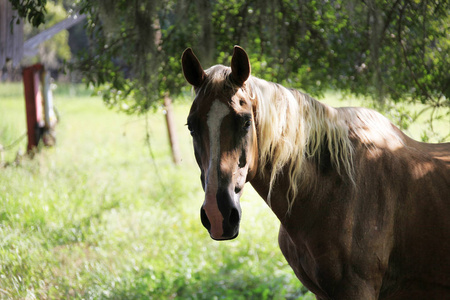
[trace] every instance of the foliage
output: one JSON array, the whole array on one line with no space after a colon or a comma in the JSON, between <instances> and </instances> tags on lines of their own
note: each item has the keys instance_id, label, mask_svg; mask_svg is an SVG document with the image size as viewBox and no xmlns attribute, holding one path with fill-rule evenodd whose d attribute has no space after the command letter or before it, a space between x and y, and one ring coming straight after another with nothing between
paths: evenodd
<instances>
[{"instance_id":1,"label":"foliage","mask_svg":"<svg viewBox=\"0 0 450 300\"><path fill-rule=\"evenodd\" d=\"M268 80L284 83L289 86L303 89L314 95L320 95L331 88L344 92L376 99L381 108L388 109L396 106L398 102L416 102L424 103L440 117L450 118L450 76L448 72L450 65L450 3L446 1L374 1L325 1L217 1L213 16L215 32L221 57L228 59L231 41L246 46L251 52L253 72ZM407 128L409 122L398 122L402 128Z\"/></svg>"},{"instance_id":2,"label":"foliage","mask_svg":"<svg viewBox=\"0 0 450 300\"><path fill-rule=\"evenodd\" d=\"M135 1L132 5L127 1L121 0L113 1L82 1L82 12L88 15L88 23L87 27L90 33L91 40L95 41L89 51L82 54L79 63L75 65L76 69L81 70L87 83L91 84L100 90L106 103L111 106L115 106L130 113L137 112L144 112L153 107L166 94L180 94L181 89L184 85L178 60L181 52L181 44L186 42L182 32L173 29L173 25L182 17L175 14L176 10L188 14L183 8L183 3L167 1ZM183 39L176 48L165 36L170 36L174 39ZM189 26L182 26L182 30L189 30ZM172 32L177 32L177 36L172 36Z\"/></svg>"},{"instance_id":3,"label":"foliage","mask_svg":"<svg viewBox=\"0 0 450 300\"><path fill-rule=\"evenodd\" d=\"M39 51L37 56L26 61L25 64L31 64L35 61L39 61L49 68L54 69L61 67L63 62L71 59L71 52L68 43L68 34L67 30L63 30L51 38L51 39L44 42L39 45ZM63 6L56 1L48 1L45 6L46 14L46 23L39 27L39 29L34 27L29 23L25 23L24 28L24 35L25 39L29 39L43 30L47 29L63 20L67 18L67 13Z\"/></svg>"},{"instance_id":4,"label":"foliage","mask_svg":"<svg viewBox=\"0 0 450 300\"><path fill-rule=\"evenodd\" d=\"M92 44L75 67L81 69L87 83L92 84L101 92L106 103L129 112L144 112L158 104L165 94L179 95L185 85L179 62L180 53L188 46L193 47L205 66L215 63L228 63L233 44L240 44L248 50L252 61L253 74L267 79L305 90L314 95L321 95L329 89L337 89L344 92L374 98L383 109L404 101L420 102L435 110L439 116L448 118L450 113L450 76L448 72L450 65L450 1L384 0L350 1L334 0L294 1L216 0L174 0L98 1L78 0L78 6L89 18L88 27Z\"/></svg>"},{"instance_id":5,"label":"foliage","mask_svg":"<svg viewBox=\"0 0 450 300\"><path fill-rule=\"evenodd\" d=\"M112 54L107 58L123 59L128 54L134 61L127 59L125 64L134 68L134 79L144 72L143 82L152 81L150 73L163 73L165 79L172 74L179 74L179 66L164 68L173 61L177 61L182 50L187 46L198 48L202 59L208 65L213 62L227 62L232 44L241 44L251 51L254 73L267 79L279 82L286 81L290 86L303 88L314 94L320 93L330 88L335 88L363 95L374 95L383 102L387 98L395 100L413 99L447 106L450 94L448 69L450 62L449 53L449 6L448 2L410 1L327 1L237 1L208 1L198 0L194 1L178 1L176 5L170 1L138 1L133 5L125 5L125 1L101 2L89 2L89 14L98 18L91 24L97 34L94 39L102 41L93 53ZM168 84L158 90L178 93L181 78L174 76ZM101 84L112 81L101 67L103 71L89 77L89 81ZM153 74L158 84L148 89L152 95L162 80ZM122 91L123 86L113 82L112 86ZM114 76L121 69L115 63ZM101 65L111 67L110 59ZM156 33L162 36L155 41ZM115 46L105 48L109 43ZM92 74L93 68L86 73ZM147 26L142 29L142 22Z\"/></svg>"},{"instance_id":6,"label":"foliage","mask_svg":"<svg viewBox=\"0 0 450 300\"><path fill-rule=\"evenodd\" d=\"M20 17L28 20L33 26L37 27L41 24L45 23L46 15L46 10L45 5L46 7L47 0L8 0L11 2L12 6L18 13ZM19 20L16 21L19 22Z\"/></svg>"}]
</instances>

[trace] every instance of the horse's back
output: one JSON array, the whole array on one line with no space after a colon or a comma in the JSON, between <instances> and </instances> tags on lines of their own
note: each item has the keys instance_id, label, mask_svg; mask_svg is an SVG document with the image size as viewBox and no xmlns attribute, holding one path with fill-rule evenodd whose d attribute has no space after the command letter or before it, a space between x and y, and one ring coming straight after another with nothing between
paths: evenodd
<instances>
[{"instance_id":1,"label":"horse's back","mask_svg":"<svg viewBox=\"0 0 450 300\"><path fill-rule=\"evenodd\" d=\"M450 168L450 143L439 143L435 144L431 143L427 143L415 142L415 147L426 153L435 159L439 160L445 163L448 168Z\"/></svg>"}]
</instances>

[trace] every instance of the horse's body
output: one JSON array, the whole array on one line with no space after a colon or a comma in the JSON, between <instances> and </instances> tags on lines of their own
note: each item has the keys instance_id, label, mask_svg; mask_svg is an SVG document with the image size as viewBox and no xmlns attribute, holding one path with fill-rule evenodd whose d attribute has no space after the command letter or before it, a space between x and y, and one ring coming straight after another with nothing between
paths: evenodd
<instances>
[{"instance_id":1,"label":"horse's body","mask_svg":"<svg viewBox=\"0 0 450 300\"><path fill-rule=\"evenodd\" d=\"M237 237L240 217L239 199L244 183L249 181L262 198L268 203L281 222L279 244L286 259L302 283L320 299L450 299L450 144L428 144L416 142L405 135L386 119L374 111L358 108L331 108L301 93L250 76L250 67L247 56L241 48L235 47L231 68L215 66L205 72L189 48L183 55L183 70L186 78L195 88L196 96L188 118L188 125L194 138L195 155L200 168L205 197L201 212L202 221L213 239L228 239Z\"/></svg>"}]
</instances>

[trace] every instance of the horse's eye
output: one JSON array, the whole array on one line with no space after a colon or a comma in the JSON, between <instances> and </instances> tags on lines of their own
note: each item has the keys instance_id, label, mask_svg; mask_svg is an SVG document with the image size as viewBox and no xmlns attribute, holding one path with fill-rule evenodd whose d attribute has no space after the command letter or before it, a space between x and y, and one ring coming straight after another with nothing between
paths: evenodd
<instances>
[{"instance_id":1,"label":"horse's eye","mask_svg":"<svg viewBox=\"0 0 450 300\"><path fill-rule=\"evenodd\" d=\"M246 119L248 120L245 120L243 125L243 129L248 130L250 128L251 124L251 119Z\"/></svg>"},{"instance_id":2,"label":"horse's eye","mask_svg":"<svg viewBox=\"0 0 450 300\"><path fill-rule=\"evenodd\" d=\"M187 126L191 136L192 136L196 133L195 132L192 126L188 123Z\"/></svg>"}]
</instances>

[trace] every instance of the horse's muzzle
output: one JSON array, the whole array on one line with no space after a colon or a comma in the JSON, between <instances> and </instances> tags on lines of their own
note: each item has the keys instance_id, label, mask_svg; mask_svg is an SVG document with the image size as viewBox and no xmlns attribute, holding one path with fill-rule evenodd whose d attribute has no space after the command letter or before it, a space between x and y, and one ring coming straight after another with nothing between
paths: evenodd
<instances>
[{"instance_id":1,"label":"horse's muzzle","mask_svg":"<svg viewBox=\"0 0 450 300\"><path fill-rule=\"evenodd\" d=\"M200 212L202 224L203 224L210 234L211 238L215 240L228 240L236 238L239 233L239 229L241 214L241 210L238 199L239 195L225 190L219 189L216 195L217 206L219 211L211 211L212 210L209 206L203 205ZM213 225L217 227L212 229ZM209 207L210 211L206 211ZM217 229L218 225L221 228ZM211 223L216 222L212 225Z\"/></svg>"}]
</instances>

